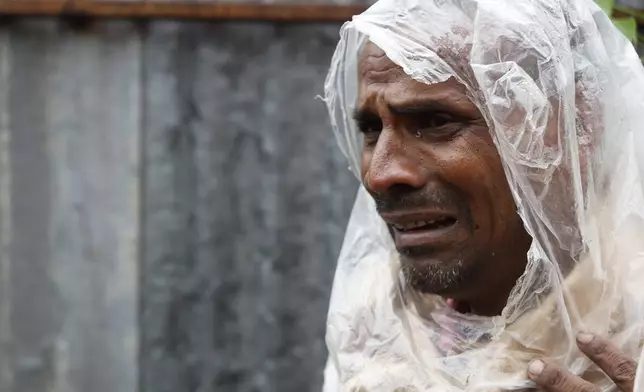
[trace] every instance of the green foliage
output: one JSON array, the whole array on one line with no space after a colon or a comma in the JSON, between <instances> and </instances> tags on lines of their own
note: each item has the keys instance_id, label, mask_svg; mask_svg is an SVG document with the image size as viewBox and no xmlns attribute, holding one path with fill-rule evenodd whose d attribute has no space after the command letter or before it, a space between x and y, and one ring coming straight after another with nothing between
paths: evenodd
<instances>
[{"instance_id":1,"label":"green foliage","mask_svg":"<svg viewBox=\"0 0 644 392\"><path fill-rule=\"evenodd\" d=\"M596 0L596 2L599 6L611 19L615 25L633 44L637 43L638 36L637 29L637 22L635 12L637 11L630 11L619 9L621 12L630 15L623 17L614 17L615 5L615 0Z\"/></svg>"},{"instance_id":2,"label":"green foliage","mask_svg":"<svg viewBox=\"0 0 644 392\"><path fill-rule=\"evenodd\" d=\"M638 36L637 29L637 23L634 17L625 17L623 18L612 18L613 22L616 26L629 40L635 44L637 43Z\"/></svg>"},{"instance_id":3,"label":"green foliage","mask_svg":"<svg viewBox=\"0 0 644 392\"><path fill-rule=\"evenodd\" d=\"M603 11L610 16L612 16L612 14L614 7L614 0L596 0L596 2Z\"/></svg>"}]
</instances>

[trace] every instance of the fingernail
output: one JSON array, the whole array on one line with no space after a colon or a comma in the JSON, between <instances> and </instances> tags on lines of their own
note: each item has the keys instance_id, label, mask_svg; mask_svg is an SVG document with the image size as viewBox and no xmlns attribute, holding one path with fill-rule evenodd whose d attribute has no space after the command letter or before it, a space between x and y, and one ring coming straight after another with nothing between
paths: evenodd
<instances>
[{"instance_id":1,"label":"fingernail","mask_svg":"<svg viewBox=\"0 0 644 392\"><path fill-rule=\"evenodd\" d=\"M579 343L586 344L590 343L594 338L594 335L589 333L582 332L577 335L577 339Z\"/></svg>"},{"instance_id":2,"label":"fingernail","mask_svg":"<svg viewBox=\"0 0 644 392\"><path fill-rule=\"evenodd\" d=\"M541 374L545 366L544 362L540 360L534 360L529 364L528 368L528 372L533 375L537 376Z\"/></svg>"}]
</instances>

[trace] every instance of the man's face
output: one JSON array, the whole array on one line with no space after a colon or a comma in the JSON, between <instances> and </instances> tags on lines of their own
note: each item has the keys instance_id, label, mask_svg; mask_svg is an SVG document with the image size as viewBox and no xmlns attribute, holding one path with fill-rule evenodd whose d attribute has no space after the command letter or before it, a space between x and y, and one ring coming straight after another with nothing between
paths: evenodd
<instances>
[{"instance_id":1,"label":"man's face","mask_svg":"<svg viewBox=\"0 0 644 392\"><path fill-rule=\"evenodd\" d=\"M519 217L497 152L486 124L476 106L467 98L465 88L452 79L439 84L429 85L414 81L397 66L375 45L368 43L361 53L359 65L359 94L355 116L359 128L364 134L364 148L362 158L362 181L374 198L379 212L389 228L401 257L403 270L410 285L419 292L438 294L467 304L467 308L481 314L496 314L503 308L509 292L524 269L530 240Z\"/></svg>"}]
</instances>

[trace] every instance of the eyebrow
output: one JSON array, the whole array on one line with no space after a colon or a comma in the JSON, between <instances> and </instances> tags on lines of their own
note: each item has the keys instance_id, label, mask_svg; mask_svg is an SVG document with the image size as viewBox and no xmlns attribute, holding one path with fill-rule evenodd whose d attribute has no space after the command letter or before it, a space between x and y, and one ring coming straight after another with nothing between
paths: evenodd
<instances>
[{"instance_id":1,"label":"eyebrow","mask_svg":"<svg viewBox=\"0 0 644 392\"><path fill-rule=\"evenodd\" d=\"M352 116L355 121L359 123L363 123L375 121L379 121L379 116L371 110L367 108L355 108Z\"/></svg>"},{"instance_id":2,"label":"eyebrow","mask_svg":"<svg viewBox=\"0 0 644 392\"><path fill-rule=\"evenodd\" d=\"M410 115L425 114L440 111L454 111L454 107L451 105L440 100L434 100L425 99L421 100L408 101L388 104L388 108L393 114L400 115ZM353 113L354 120L360 122L366 122L380 119L379 116L369 108L356 108Z\"/></svg>"},{"instance_id":3,"label":"eyebrow","mask_svg":"<svg viewBox=\"0 0 644 392\"><path fill-rule=\"evenodd\" d=\"M424 114L429 112L442 111L453 111L454 109L452 106L442 101L436 100L429 100L425 99L421 101L412 101L388 104L388 108L393 114L400 115L409 115Z\"/></svg>"}]
</instances>

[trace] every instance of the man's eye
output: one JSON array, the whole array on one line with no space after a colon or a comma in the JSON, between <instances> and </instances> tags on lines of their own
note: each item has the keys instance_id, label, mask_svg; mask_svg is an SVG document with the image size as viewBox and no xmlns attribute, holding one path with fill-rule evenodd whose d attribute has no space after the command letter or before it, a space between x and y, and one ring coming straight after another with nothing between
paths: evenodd
<instances>
[{"instance_id":1,"label":"man's eye","mask_svg":"<svg viewBox=\"0 0 644 392\"><path fill-rule=\"evenodd\" d=\"M432 113L415 120L414 128L420 134L427 135L425 136L439 140L448 139L459 133L463 128L462 124L467 121L448 114L444 114Z\"/></svg>"},{"instance_id":2,"label":"man's eye","mask_svg":"<svg viewBox=\"0 0 644 392\"><path fill-rule=\"evenodd\" d=\"M382 130L382 122L379 120L374 119L367 121L357 121L357 125L359 130L364 136L364 143L368 146L372 146L376 144L379 138L380 134Z\"/></svg>"},{"instance_id":3,"label":"man's eye","mask_svg":"<svg viewBox=\"0 0 644 392\"><path fill-rule=\"evenodd\" d=\"M359 121L358 124L359 131L365 134L367 134L378 133L382 131L382 122L380 121Z\"/></svg>"},{"instance_id":4,"label":"man's eye","mask_svg":"<svg viewBox=\"0 0 644 392\"><path fill-rule=\"evenodd\" d=\"M453 117L449 115L445 114L437 114L433 113L433 114L425 116L422 120L419 121L422 128L427 128L432 129L439 128L455 121Z\"/></svg>"}]
</instances>

